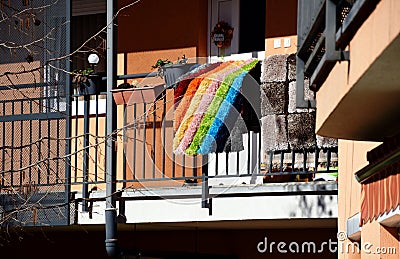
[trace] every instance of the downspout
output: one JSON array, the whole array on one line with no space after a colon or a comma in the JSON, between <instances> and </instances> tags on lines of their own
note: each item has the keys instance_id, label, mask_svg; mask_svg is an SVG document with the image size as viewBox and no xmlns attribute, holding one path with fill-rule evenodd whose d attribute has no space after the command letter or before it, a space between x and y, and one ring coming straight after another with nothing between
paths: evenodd
<instances>
[{"instance_id":1,"label":"downspout","mask_svg":"<svg viewBox=\"0 0 400 259\"><path fill-rule=\"evenodd\" d=\"M106 198L105 221L105 246L107 253L110 257L114 257L118 255L119 251L117 233L117 212L115 195L116 191L115 174L116 173L115 166L115 153L113 137L113 133L116 128L116 118L114 118L115 105L113 101L112 92L113 86L116 82L116 59L115 61L116 56L115 33L114 11L116 7L116 1L107 1L107 11L106 15L107 19L107 49L106 53L107 59L107 92L106 115L106 134L107 138L106 143Z\"/></svg>"}]
</instances>

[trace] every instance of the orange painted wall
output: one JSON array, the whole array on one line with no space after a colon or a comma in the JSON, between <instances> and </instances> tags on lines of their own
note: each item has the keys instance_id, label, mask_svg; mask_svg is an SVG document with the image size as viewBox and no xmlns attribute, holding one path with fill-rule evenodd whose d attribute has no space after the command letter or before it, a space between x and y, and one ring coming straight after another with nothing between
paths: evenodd
<instances>
[{"instance_id":1,"label":"orange painted wall","mask_svg":"<svg viewBox=\"0 0 400 259\"><path fill-rule=\"evenodd\" d=\"M270 55L281 54L289 54L298 52L297 51L297 0L283 0L279 1L273 0L266 0L266 8L265 41L265 52L266 56ZM284 47L284 38L290 38L290 47ZM282 47L276 48L274 46L274 41L276 40L280 41Z\"/></svg>"},{"instance_id":2,"label":"orange painted wall","mask_svg":"<svg viewBox=\"0 0 400 259\"><path fill-rule=\"evenodd\" d=\"M338 231L342 232L346 232L346 220L360 212L361 202L361 184L357 182L354 173L368 164L366 152L376 147L379 143L343 140L339 140L339 177L338 184L339 188L338 193ZM344 252L339 254L339 258L346 259L360 258L361 253ZM347 240L342 244L350 244L352 241ZM364 229L362 233L363 237L365 234Z\"/></svg>"},{"instance_id":3,"label":"orange painted wall","mask_svg":"<svg viewBox=\"0 0 400 259\"><path fill-rule=\"evenodd\" d=\"M194 57L198 56L203 57L207 55L207 39L208 7L207 1L201 0L193 0L189 1L185 0L156 0L152 1L142 1L137 4L122 11L118 20L118 53L125 53L125 68L128 73L134 73L149 72L158 58L168 59L175 61L184 54L188 57ZM124 6L133 1L121 0L119 3L120 7Z\"/></svg>"},{"instance_id":4,"label":"orange painted wall","mask_svg":"<svg viewBox=\"0 0 400 259\"><path fill-rule=\"evenodd\" d=\"M189 62L198 62L190 58L206 57L207 51L208 1L204 0L154 0L150 1L142 1L137 4L122 11L118 19L118 74L131 74L152 72L157 71L151 67L159 59L168 59L175 62L184 55L189 58ZM156 177L162 177L162 166L161 127L156 128L156 145L152 148L153 138L152 129L146 130L146 138L147 148L145 172L146 179L152 177L152 163L151 153L155 152ZM136 154L136 174L141 178L143 173L142 162L143 154L140 148ZM172 161L167 155L164 174L168 177L172 177ZM144 84L159 84L164 82L159 78L138 79ZM127 162L127 178L132 180L132 162ZM124 111L121 106L118 111L119 127L123 126L121 122ZM166 127L166 138L172 139L172 128ZM121 0L118 7L123 7L133 1L127 0ZM176 167L176 176L182 176L181 167ZM124 152L118 152L118 161L122 162ZM148 116L146 121L151 123L154 117ZM142 143L138 140L137 148L142 147ZM142 183L141 185L154 185L151 183ZM127 80L129 84L133 80ZM134 183L136 187L141 186ZM162 118L162 115L156 117ZM120 167L118 171L122 172Z\"/></svg>"},{"instance_id":5,"label":"orange painted wall","mask_svg":"<svg viewBox=\"0 0 400 259\"><path fill-rule=\"evenodd\" d=\"M266 0L266 27L265 38L270 38L279 37L297 34L297 0L279 0L281 1L273 0Z\"/></svg>"},{"instance_id":6,"label":"orange painted wall","mask_svg":"<svg viewBox=\"0 0 400 259\"><path fill-rule=\"evenodd\" d=\"M382 52L387 47L394 37L398 36L399 21L395 19L394 10L399 10L399 5L397 0L386 0L379 3L375 10L360 28L350 43L350 63L337 63L321 88L317 93L317 112L316 131L323 135L329 133L321 130L331 117L338 108L341 101L348 95L352 88L360 79ZM380 144L379 142L368 142L341 140L339 142L339 155L338 226L339 231L345 231L347 219L360 211L361 203L361 185L356 180L354 174L359 170L368 165L367 156L367 152ZM375 220L362 226L361 231L361 245L366 244L368 242L374 245L374 247L396 247L397 251L397 255L390 255L368 254L364 252L357 255L343 254L339 254L339 258L398 258L398 243L399 238L397 233L393 234L394 229L386 229ZM367 113L359 115L367 118L371 118L371 114ZM346 113L339 113L337 118L345 118ZM326 129L335 129L332 127L326 127ZM345 127L345 121L341 122ZM365 98L364 96L358 98Z\"/></svg>"}]
</instances>

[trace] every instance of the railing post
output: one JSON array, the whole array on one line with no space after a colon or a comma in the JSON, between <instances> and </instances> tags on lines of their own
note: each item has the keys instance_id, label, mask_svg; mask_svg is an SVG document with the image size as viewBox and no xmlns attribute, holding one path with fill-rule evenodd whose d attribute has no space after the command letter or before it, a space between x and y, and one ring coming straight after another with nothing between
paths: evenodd
<instances>
[{"instance_id":1,"label":"railing post","mask_svg":"<svg viewBox=\"0 0 400 259\"><path fill-rule=\"evenodd\" d=\"M257 175L259 174L259 167L258 155L259 150L257 138L257 133L256 133L253 131L251 131L250 134L250 151L249 149L250 155L250 170L249 174L251 174L251 179L250 184L255 184L256 182Z\"/></svg>"},{"instance_id":2,"label":"railing post","mask_svg":"<svg viewBox=\"0 0 400 259\"><path fill-rule=\"evenodd\" d=\"M209 215L212 215L212 200L209 196L209 190L208 179L209 181L208 174L208 155L203 155L202 158L202 208L208 208L209 210Z\"/></svg>"},{"instance_id":3,"label":"railing post","mask_svg":"<svg viewBox=\"0 0 400 259\"><path fill-rule=\"evenodd\" d=\"M297 55L296 56L296 107L299 108L309 108L316 107L316 101L314 100L305 100L305 79L304 72L305 65L304 61Z\"/></svg>"},{"instance_id":4,"label":"railing post","mask_svg":"<svg viewBox=\"0 0 400 259\"><path fill-rule=\"evenodd\" d=\"M84 144L83 151L83 167L82 169L83 173L82 194L82 210L85 212L89 211L88 210L88 203L87 199L89 198L88 181L89 177L88 178L89 170L89 124L90 102L90 95L84 95L84 132L83 139L84 137L83 146ZM76 116L78 116L78 110Z\"/></svg>"},{"instance_id":5,"label":"railing post","mask_svg":"<svg viewBox=\"0 0 400 259\"><path fill-rule=\"evenodd\" d=\"M326 0L326 10L325 25L325 29L324 33L325 37L326 57L328 61L336 61L341 59L341 52L336 50L336 35L337 5L332 1L334 0Z\"/></svg>"}]
</instances>

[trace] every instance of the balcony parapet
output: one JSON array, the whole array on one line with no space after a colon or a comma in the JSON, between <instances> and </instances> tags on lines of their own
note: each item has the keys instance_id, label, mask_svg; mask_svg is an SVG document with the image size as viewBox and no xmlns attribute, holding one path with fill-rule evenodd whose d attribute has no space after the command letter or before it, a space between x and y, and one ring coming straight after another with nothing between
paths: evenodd
<instances>
[{"instance_id":1,"label":"balcony parapet","mask_svg":"<svg viewBox=\"0 0 400 259\"><path fill-rule=\"evenodd\" d=\"M304 82L305 77L309 79L309 87L314 91L318 91L330 73L337 61L349 60L349 54L346 48L351 40L363 23L373 11L380 0L315 0L311 1L305 0L298 1L298 44L297 65L298 87L303 86L298 82Z\"/></svg>"}]
</instances>

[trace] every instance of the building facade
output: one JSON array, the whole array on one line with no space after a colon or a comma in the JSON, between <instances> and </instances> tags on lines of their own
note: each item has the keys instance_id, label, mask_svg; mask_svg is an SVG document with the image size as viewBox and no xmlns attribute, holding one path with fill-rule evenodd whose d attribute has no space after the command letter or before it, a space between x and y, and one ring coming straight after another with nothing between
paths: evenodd
<instances>
[{"instance_id":1,"label":"building facade","mask_svg":"<svg viewBox=\"0 0 400 259\"><path fill-rule=\"evenodd\" d=\"M311 90L303 88L299 94L299 79L296 75L298 4L297 0L267 1L171 0L119 1L115 3L91 0L23 2L17 4L1 3L1 10L5 18L0 24L3 35L0 80L1 184L1 229L5 231L1 253L21 258L33 253L47 259L62 251L65 257L82 258L93 257L100 258L119 255L129 258L316 258L322 255L335 259L338 254L337 226L338 152L337 136L330 138L315 134L315 121L319 111L312 106L315 100ZM240 96L244 98L236 110L243 127L232 125L220 150L193 155L183 155L175 150L174 141L179 130L176 113L189 111L180 105L194 95L188 91L180 93L184 99L177 103L177 90L184 81L187 88L195 81L225 82L232 71L244 71L243 67L230 65L252 61L256 64L242 80ZM154 66L159 59L175 62L180 58L191 64L189 74L198 69L195 77L180 77L169 86L166 73L162 78ZM222 49L211 36L216 25L222 21L228 22L234 35ZM86 58L95 52L100 60L90 65ZM83 79L87 67L94 70L90 77ZM297 105L299 95L306 106ZM224 44L228 35L223 33Z\"/></svg>"},{"instance_id":2,"label":"building facade","mask_svg":"<svg viewBox=\"0 0 400 259\"><path fill-rule=\"evenodd\" d=\"M316 133L339 139L339 169L341 173L339 180L339 229L343 231L343 251L339 252L340 258L397 258L399 253L399 238L397 213L399 204L398 199L398 165L397 154L399 126L395 116L399 108L397 98L399 91L397 57L400 53L398 48L399 34L398 17L400 8L397 1L302 1L303 9L298 14L307 21L298 33L302 36L299 46L298 56L301 72L299 77L311 79L307 86L316 91L317 114L316 119ZM311 16L307 11L312 7L313 12Z\"/></svg>"}]
</instances>

